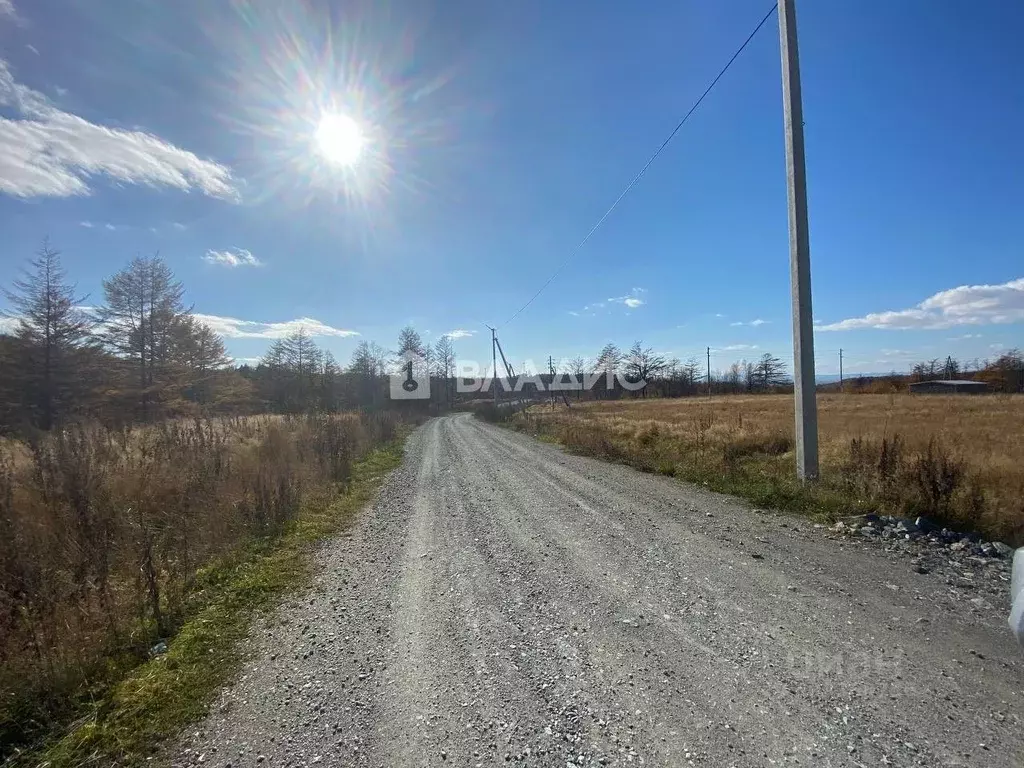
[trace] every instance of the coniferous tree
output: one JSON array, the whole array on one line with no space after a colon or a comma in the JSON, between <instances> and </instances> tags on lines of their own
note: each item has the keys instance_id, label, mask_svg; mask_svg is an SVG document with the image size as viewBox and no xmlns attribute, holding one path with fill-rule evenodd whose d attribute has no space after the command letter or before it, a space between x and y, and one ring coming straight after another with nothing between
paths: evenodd
<instances>
[{"instance_id":1,"label":"coniferous tree","mask_svg":"<svg viewBox=\"0 0 1024 768\"><path fill-rule=\"evenodd\" d=\"M34 426L47 430L59 423L71 410L83 404L86 395L81 384L87 380L79 369L88 361L83 349L87 344L92 321L78 306L85 299L77 297L74 285L69 284L58 253L45 240L23 277L14 282L11 290L4 291L13 309L8 316L17 320L14 343L7 346L8 360L4 371L9 390L8 398L23 406Z\"/></svg>"},{"instance_id":2,"label":"coniferous tree","mask_svg":"<svg viewBox=\"0 0 1024 768\"><path fill-rule=\"evenodd\" d=\"M154 256L134 258L127 267L103 282L106 304L99 309L100 338L107 349L128 361L133 371L132 381L127 388L131 398L138 404L141 420L149 420L160 403L168 398L170 388L176 383L173 371L175 340L180 338L180 327L188 313L182 302L184 289L163 260Z\"/></svg>"}]
</instances>

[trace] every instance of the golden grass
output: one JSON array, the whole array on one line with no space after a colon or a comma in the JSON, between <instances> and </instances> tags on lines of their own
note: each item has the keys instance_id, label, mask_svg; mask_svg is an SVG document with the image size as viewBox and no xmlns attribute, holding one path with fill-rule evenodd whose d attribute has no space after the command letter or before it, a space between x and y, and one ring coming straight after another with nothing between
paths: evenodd
<instances>
[{"instance_id":1,"label":"golden grass","mask_svg":"<svg viewBox=\"0 0 1024 768\"><path fill-rule=\"evenodd\" d=\"M877 471L854 446L854 440L875 447L898 436L907 474L917 484L931 445L931 458L946 458L963 472L949 516L1005 538L1019 540L1024 529L1024 395L948 396L898 394L874 395L834 394L818 396L822 487L840 492L857 488L857 502L891 511L914 511L910 497L902 498L903 509L886 508L863 483L856 485L854 476ZM774 482L782 483L794 470L793 454L785 442L793 436L793 399L789 394L667 399L636 399L575 404L571 409L534 406L522 419L524 428L558 437L568 444L592 442L596 434L633 464L638 457L651 462L656 470L696 479L741 469L746 476L772 474Z\"/></svg>"}]
</instances>

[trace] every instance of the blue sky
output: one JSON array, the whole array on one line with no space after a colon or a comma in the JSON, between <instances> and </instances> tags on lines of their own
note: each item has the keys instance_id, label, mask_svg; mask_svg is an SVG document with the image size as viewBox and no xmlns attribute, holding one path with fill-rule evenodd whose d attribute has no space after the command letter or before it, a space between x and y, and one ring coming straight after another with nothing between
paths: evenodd
<instances>
[{"instance_id":1,"label":"blue sky","mask_svg":"<svg viewBox=\"0 0 1024 768\"><path fill-rule=\"evenodd\" d=\"M92 304L102 299L101 281L136 255L160 252L186 286L188 302L223 335L237 358L259 357L274 337L303 322L344 361L361 338L392 346L399 328L410 322L430 339L457 329L459 357L489 360L488 323L501 325L538 289L606 209L768 9L762 0L684 0L643 4L472 0L325 2L0 0L0 282L8 285L45 235L62 251L68 271ZM818 371L832 374L844 347L849 371L889 371L932 357L986 358L1024 342L1024 173L1024 51L1015 35L1024 23L1024 5L991 0L968 4L914 0L827 3L803 1L799 6ZM595 354L606 340L628 346L636 338L682 359L714 347L714 368L767 351L790 358L788 246L778 33L773 16L636 188L538 299L499 334L513 360ZM314 136L323 113L352 116L367 138L362 158L347 168L329 162Z\"/></svg>"}]
</instances>

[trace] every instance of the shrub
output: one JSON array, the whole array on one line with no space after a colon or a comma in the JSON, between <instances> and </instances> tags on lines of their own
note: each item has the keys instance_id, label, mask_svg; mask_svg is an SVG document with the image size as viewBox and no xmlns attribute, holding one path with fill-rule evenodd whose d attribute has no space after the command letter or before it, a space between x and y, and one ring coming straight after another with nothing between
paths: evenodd
<instances>
[{"instance_id":1,"label":"shrub","mask_svg":"<svg viewBox=\"0 0 1024 768\"><path fill-rule=\"evenodd\" d=\"M275 535L295 520L306 498L332 493L350 481L353 462L396 435L397 419L389 413L167 421L158 425L113 431L93 426L78 426L44 435L28 446L11 442L0 447L0 757L70 716L79 701L112 682L120 672L146 657L155 640L172 635L184 620L202 566L230 555L246 542Z\"/></svg>"}]
</instances>

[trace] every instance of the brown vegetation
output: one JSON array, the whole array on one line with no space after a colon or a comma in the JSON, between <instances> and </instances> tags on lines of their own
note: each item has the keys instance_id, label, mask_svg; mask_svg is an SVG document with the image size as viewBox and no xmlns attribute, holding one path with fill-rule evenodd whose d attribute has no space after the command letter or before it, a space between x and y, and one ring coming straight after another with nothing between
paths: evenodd
<instances>
[{"instance_id":1,"label":"brown vegetation","mask_svg":"<svg viewBox=\"0 0 1024 768\"><path fill-rule=\"evenodd\" d=\"M804 490L794 479L792 397L773 395L593 402L567 409L536 406L514 418L516 427L554 437L575 450L700 482L768 504L814 512L838 514L875 510L901 514L926 514L957 528L976 530L1011 543L1024 542L1024 397L1013 395L978 396L844 395L819 395L822 479L817 485Z\"/></svg>"},{"instance_id":2,"label":"brown vegetation","mask_svg":"<svg viewBox=\"0 0 1024 768\"><path fill-rule=\"evenodd\" d=\"M0 447L0 755L53 729L149 654L154 643L173 634L202 595L208 565L236 553L243 544L270 540L290 526L303 506L335 498L350 480L353 463L374 447L395 438L396 420L390 413L168 421L157 425L114 431L92 426L74 426L47 434L31 444L9 441Z\"/></svg>"}]
</instances>

